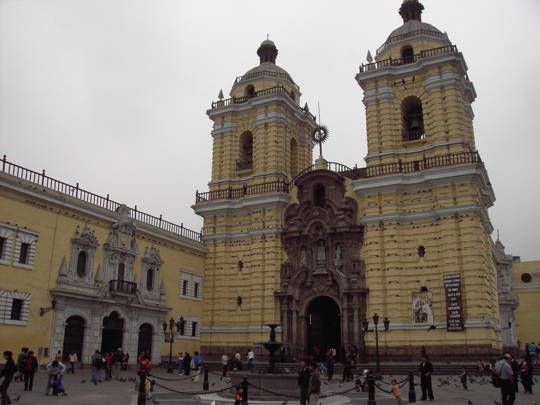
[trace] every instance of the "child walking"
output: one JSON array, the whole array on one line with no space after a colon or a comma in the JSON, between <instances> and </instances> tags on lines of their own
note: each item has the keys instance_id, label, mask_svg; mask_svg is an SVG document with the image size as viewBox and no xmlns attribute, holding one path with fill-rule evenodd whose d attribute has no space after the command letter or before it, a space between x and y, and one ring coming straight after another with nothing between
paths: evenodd
<instances>
[{"instance_id":1,"label":"child walking","mask_svg":"<svg viewBox=\"0 0 540 405\"><path fill-rule=\"evenodd\" d=\"M237 386L236 390L237 390L235 398L235 400L234 404L237 405L242 405L242 402L243 390L242 386Z\"/></svg>"},{"instance_id":2,"label":"child walking","mask_svg":"<svg viewBox=\"0 0 540 405\"><path fill-rule=\"evenodd\" d=\"M465 391L466 389L467 391L467 378L468 374L467 373L466 368L464 365L462 368L462 372L459 377L462 385Z\"/></svg>"},{"instance_id":3,"label":"child walking","mask_svg":"<svg viewBox=\"0 0 540 405\"><path fill-rule=\"evenodd\" d=\"M403 405L401 397L401 393L396 379L392 379L390 385L389 393L390 392L392 392L396 399L398 405Z\"/></svg>"}]
</instances>

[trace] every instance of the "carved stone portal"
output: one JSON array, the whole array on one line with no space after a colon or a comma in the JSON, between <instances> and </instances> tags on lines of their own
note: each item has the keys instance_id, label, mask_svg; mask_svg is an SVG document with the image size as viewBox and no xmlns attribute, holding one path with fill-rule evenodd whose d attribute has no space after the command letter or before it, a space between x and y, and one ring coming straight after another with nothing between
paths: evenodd
<instances>
[{"instance_id":1,"label":"carved stone portal","mask_svg":"<svg viewBox=\"0 0 540 405\"><path fill-rule=\"evenodd\" d=\"M360 252L363 242L363 227L356 222L358 208L355 200L345 196L345 178L334 172L323 170L316 170L306 174L297 180L299 202L289 206L285 213L285 226L282 236L283 245L288 256L287 261L281 265L281 291L275 294L281 299L281 317L283 333L283 340L291 343L291 349L297 357L309 354L309 350L306 346L308 328L306 320L311 302L319 297L328 297L334 300L340 309L341 344L353 344L363 347L361 322L365 317L366 288L364 263L360 256Z\"/></svg>"}]
</instances>

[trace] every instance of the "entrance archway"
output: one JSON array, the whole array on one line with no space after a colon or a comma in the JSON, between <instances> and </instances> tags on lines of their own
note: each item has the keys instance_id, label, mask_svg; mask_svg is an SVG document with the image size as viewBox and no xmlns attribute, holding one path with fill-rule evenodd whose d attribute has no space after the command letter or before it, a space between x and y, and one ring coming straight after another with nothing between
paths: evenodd
<instances>
[{"instance_id":1,"label":"entrance archway","mask_svg":"<svg viewBox=\"0 0 540 405\"><path fill-rule=\"evenodd\" d=\"M122 347L123 337L123 320L119 318L118 312L112 312L110 316L104 318L103 323L103 329L101 346L101 350L108 353L117 351L117 349Z\"/></svg>"},{"instance_id":2,"label":"entrance archway","mask_svg":"<svg viewBox=\"0 0 540 405\"><path fill-rule=\"evenodd\" d=\"M313 300L309 306L307 312L307 342L306 353L315 356L314 349L316 347L320 349L321 356L315 360L324 361L323 357L328 350L332 348L339 349L341 342L341 336L340 309L337 303L331 298L325 296L321 296Z\"/></svg>"},{"instance_id":3,"label":"entrance archway","mask_svg":"<svg viewBox=\"0 0 540 405\"><path fill-rule=\"evenodd\" d=\"M67 324L65 328L63 348L62 353L63 361L66 362L68 361L71 350L75 350L79 359L82 359L85 321L82 317L78 316L72 316L67 319Z\"/></svg>"},{"instance_id":4,"label":"entrance archway","mask_svg":"<svg viewBox=\"0 0 540 405\"><path fill-rule=\"evenodd\" d=\"M139 330L137 354L138 356L142 352L151 351L152 347L152 342L153 328L151 324L145 323L140 326Z\"/></svg>"}]
</instances>

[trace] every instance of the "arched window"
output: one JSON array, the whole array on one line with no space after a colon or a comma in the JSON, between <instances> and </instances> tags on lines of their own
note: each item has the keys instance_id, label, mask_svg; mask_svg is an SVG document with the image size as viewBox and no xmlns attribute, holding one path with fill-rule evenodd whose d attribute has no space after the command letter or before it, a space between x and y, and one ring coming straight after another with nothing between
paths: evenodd
<instances>
[{"instance_id":1,"label":"arched window","mask_svg":"<svg viewBox=\"0 0 540 405\"><path fill-rule=\"evenodd\" d=\"M251 169L252 167L253 143L253 136L251 132L247 131L242 134L239 141L240 146L239 151L239 157L237 161L237 171Z\"/></svg>"},{"instance_id":2,"label":"arched window","mask_svg":"<svg viewBox=\"0 0 540 405\"><path fill-rule=\"evenodd\" d=\"M150 269L147 270L146 284L146 288L148 291L152 291L154 287L154 270L150 268Z\"/></svg>"},{"instance_id":3,"label":"arched window","mask_svg":"<svg viewBox=\"0 0 540 405\"><path fill-rule=\"evenodd\" d=\"M83 251L79 253L77 263L77 275L82 278L86 276L87 256L86 252Z\"/></svg>"},{"instance_id":4,"label":"arched window","mask_svg":"<svg viewBox=\"0 0 540 405\"><path fill-rule=\"evenodd\" d=\"M323 184L316 184L314 188L313 197L313 202L315 206L320 207L324 207L325 203L325 188Z\"/></svg>"},{"instance_id":5,"label":"arched window","mask_svg":"<svg viewBox=\"0 0 540 405\"><path fill-rule=\"evenodd\" d=\"M250 85L245 88L245 96L248 97L252 98L255 97L255 90L253 85Z\"/></svg>"},{"instance_id":6,"label":"arched window","mask_svg":"<svg viewBox=\"0 0 540 405\"><path fill-rule=\"evenodd\" d=\"M405 64L413 63L414 61L414 52L412 46L408 45L407 45L402 48L401 53L402 59L402 63Z\"/></svg>"},{"instance_id":7,"label":"arched window","mask_svg":"<svg viewBox=\"0 0 540 405\"><path fill-rule=\"evenodd\" d=\"M404 99L401 106L403 131L402 134L403 142L425 139L424 124L422 106L421 100L418 97L412 96Z\"/></svg>"}]
</instances>

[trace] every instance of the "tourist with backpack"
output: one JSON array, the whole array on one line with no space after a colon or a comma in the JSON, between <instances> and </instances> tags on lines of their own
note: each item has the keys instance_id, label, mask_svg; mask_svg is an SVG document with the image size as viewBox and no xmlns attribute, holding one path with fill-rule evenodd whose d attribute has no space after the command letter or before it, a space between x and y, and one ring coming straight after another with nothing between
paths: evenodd
<instances>
[{"instance_id":1,"label":"tourist with backpack","mask_svg":"<svg viewBox=\"0 0 540 405\"><path fill-rule=\"evenodd\" d=\"M192 365L191 367L194 371L194 378L191 380L195 383L196 383L198 382L201 371L201 369L203 365L203 360L198 351L194 351L195 355L193 357L191 361Z\"/></svg>"},{"instance_id":2,"label":"tourist with backpack","mask_svg":"<svg viewBox=\"0 0 540 405\"><path fill-rule=\"evenodd\" d=\"M95 384L102 381L102 371L104 364L103 358L99 350L96 350L94 355L93 355L91 360L92 362L92 381Z\"/></svg>"}]
</instances>

